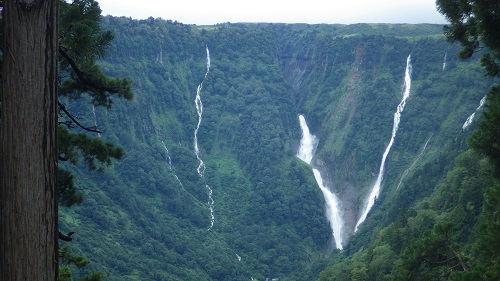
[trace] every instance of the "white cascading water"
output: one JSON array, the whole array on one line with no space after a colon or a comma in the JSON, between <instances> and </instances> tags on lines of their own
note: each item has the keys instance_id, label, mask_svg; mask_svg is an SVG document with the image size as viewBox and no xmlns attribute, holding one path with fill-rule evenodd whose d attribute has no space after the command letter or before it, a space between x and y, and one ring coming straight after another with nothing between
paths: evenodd
<instances>
[{"instance_id":1,"label":"white cascading water","mask_svg":"<svg viewBox=\"0 0 500 281\"><path fill-rule=\"evenodd\" d=\"M168 150L168 149L163 141L161 141L163 145L165 150L166 150L166 152L168 163L170 170L172 170L172 163L169 151Z\"/></svg>"},{"instance_id":2,"label":"white cascading water","mask_svg":"<svg viewBox=\"0 0 500 281\"><path fill-rule=\"evenodd\" d=\"M92 104L92 108L94 120L94 126L96 130L98 127L97 123L97 119L95 110L95 106L93 105ZM97 133L98 137L101 138L101 134L99 133Z\"/></svg>"},{"instance_id":3,"label":"white cascading water","mask_svg":"<svg viewBox=\"0 0 500 281\"><path fill-rule=\"evenodd\" d=\"M462 130L465 130L472 122L475 116L475 114L478 110L482 108L486 100L486 96L480 100L480 101L479 105L475 111L468 117L462 127Z\"/></svg>"},{"instance_id":4,"label":"white cascading water","mask_svg":"<svg viewBox=\"0 0 500 281\"><path fill-rule=\"evenodd\" d=\"M391 139L387 147L386 148L381 161L379 172L377 179L374 185L364 206L362 214L355 226L355 232L357 231L360 224L363 223L374 204L380 192L381 185L383 178L385 163L387 157L394 142L398 128L400 120L401 114L403 111L407 100L410 95L411 85L411 74L412 70L411 59L411 53L407 58L404 82L403 97L401 101L397 107L397 109L394 115L394 120Z\"/></svg>"},{"instance_id":5,"label":"white cascading water","mask_svg":"<svg viewBox=\"0 0 500 281\"><path fill-rule=\"evenodd\" d=\"M423 154L426 149L429 142L432 137L432 134L431 137L428 138L418 156L417 157L408 169L406 169L401 178L396 189L398 190L402 183L404 178L408 175L409 171L413 169L413 168L416 164L420 158Z\"/></svg>"},{"instance_id":6,"label":"white cascading water","mask_svg":"<svg viewBox=\"0 0 500 281\"><path fill-rule=\"evenodd\" d=\"M340 211L339 201L335 194L331 192L329 188L323 184L323 180L321 174L317 169L313 169L313 173L316 180L324 196L326 204L326 215L329 221L332 230L332 234L335 240L336 246L337 249L341 250L343 249L342 242L342 231L343 221L341 216Z\"/></svg>"},{"instance_id":7,"label":"white cascading water","mask_svg":"<svg viewBox=\"0 0 500 281\"><path fill-rule=\"evenodd\" d=\"M195 101L195 104L198 116L198 121L197 126L194 133L194 146L195 154L199 162L199 166L197 168L197 172L200 177L204 177L205 165L201 157L197 139L197 135L201 124L203 112L203 105L201 99L201 92L204 81L208 74L210 70L210 55L208 47L206 47L206 72L202 81L198 86L197 89ZM215 219L214 214L214 201L212 195L213 195L213 191L209 185L206 185L207 192L208 196L208 203L210 211L211 219L211 223L208 229L209 231L213 227Z\"/></svg>"},{"instance_id":8,"label":"white cascading water","mask_svg":"<svg viewBox=\"0 0 500 281\"><path fill-rule=\"evenodd\" d=\"M206 185L208 197L208 202L210 213L211 219L210 223L210 227L207 229L210 230L213 226L215 221L214 210L214 206L215 202L213 199L213 191L209 185Z\"/></svg>"},{"instance_id":9,"label":"white cascading water","mask_svg":"<svg viewBox=\"0 0 500 281\"><path fill-rule=\"evenodd\" d=\"M168 164L170 170L173 171L172 164L172 162L169 151L166 146L164 142L162 141L161 141L166 151L166 153ZM179 178L178 177L175 173L174 171L174 176L180 185L181 186L183 187L183 185Z\"/></svg>"},{"instance_id":10,"label":"white cascading water","mask_svg":"<svg viewBox=\"0 0 500 281\"><path fill-rule=\"evenodd\" d=\"M446 66L447 60L447 52L445 52L443 60L442 71L444 71Z\"/></svg>"},{"instance_id":11,"label":"white cascading water","mask_svg":"<svg viewBox=\"0 0 500 281\"><path fill-rule=\"evenodd\" d=\"M162 48L160 45L160 52L157 56L156 62L157 61L158 63L159 61L162 66L163 64L163 59L162 52Z\"/></svg>"},{"instance_id":12,"label":"white cascading water","mask_svg":"<svg viewBox=\"0 0 500 281\"><path fill-rule=\"evenodd\" d=\"M206 61L206 69L207 69L204 77L201 83L198 85L196 94L195 103L196 108L198 116L198 121L197 126L194 133L194 148L196 156L199 162L199 165L197 169L198 174L202 177L203 177L205 169L205 166L203 161L201 158L200 151L198 146L197 137L198 132L201 124L203 111L203 105L201 99L201 92L203 84L203 83L209 72L210 68L210 59L209 50L207 46L206 48L206 52L207 56Z\"/></svg>"},{"instance_id":13,"label":"white cascading water","mask_svg":"<svg viewBox=\"0 0 500 281\"><path fill-rule=\"evenodd\" d=\"M297 155L297 157L308 164L311 164L312 159L318 142L316 137L313 135L311 135L307 124L303 115L299 115L299 119L300 125L302 132L302 138L300 142L300 146Z\"/></svg>"},{"instance_id":14,"label":"white cascading water","mask_svg":"<svg viewBox=\"0 0 500 281\"><path fill-rule=\"evenodd\" d=\"M342 233L343 221L341 217L339 202L338 198L331 192L329 188L324 185L322 177L320 173L317 169L313 168L313 174L325 198L326 210L326 216L330 223L330 226L332 230L332 234L335 240L336 246L337 249L342 250ZM316 137L310 133L308 126L303 115L299 115L299 120L302 131L302 137L297 155L297 157L308 164L311 164L312 159L318 142Z\"/></svg>"}]
</instances>

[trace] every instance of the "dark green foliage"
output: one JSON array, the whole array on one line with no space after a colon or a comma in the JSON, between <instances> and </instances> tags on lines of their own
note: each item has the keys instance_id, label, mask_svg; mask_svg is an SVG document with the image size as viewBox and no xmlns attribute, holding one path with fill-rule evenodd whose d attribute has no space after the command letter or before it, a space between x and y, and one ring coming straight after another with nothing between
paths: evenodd
<instances>
[{"instance_id":1,"label":"dark green foliage","mask_svg":"<svg viewBox=\"0 0 500 281\"><path fill-rule=\"evenodd\" d=\"M489 49L481 56L481 64L487 76L498 77L500 74L500 31L498 27L500 24L500 6L494 1L480 0L482 1L465 1L441 0L437 2L438 10L450 20L450 25L445 26L445 34L448 40L460 42L462 48L459 55L462 59L470 58L476 51L485 47ZM496 177L500 177L499 148L500 130L498 130L500 114L500 86L497 85L492 87L487 96L488 100L488 106L485 113L485 117L470 142L471 146L489 157L497 167Z\"/></svg>"},{"instance_id":2,"label":"dark green foliage","mask_svg":"<svg viewBox=\"0 0 500 281\"><path fill-rule=\"evenodd\" d=\"M78 99L85 95L91 96L92 105L110 107L112 103L112 97L116 96L128 99L132 99L131 81L127 79L113 79L103 74L96 61L103 57L113 38L113 34L109 31L103 31L100 24L101 12L98 3L93 0L76 0L71 3L60 1L59 42L59 55L60 83L58 92L60 97L64 96L73 99ZM122 148L83 133L75 133L68 130L77 128L86 131L100 132L97 127L86 127L79 122L78 118L59 101L59 124L57 132L59 153L59 160L75 164L80 158L90 170L102 171L104 166L110 166L112 163L111 159L120 159L124 153ZM66 207L82 203L84 195L81 191L77 191L73 175L68 169L58 168L58 186L59 204ZM63 247L60 251L60 280L73 280L70 265L80 268L85 266L91 261L71 253L68 247ZM103 273L95 271L83 276L80 280L98 281L104 278Z\"/></svg>"},{"instance_id":3,"label":"dark green foliage","mask_svg":"<svg viewBox=\"0 0 500 281\"><path fill-rule=\"evenodd\" d=\"M500 62L500 31L497 26L500 26L500 6L494 1L483 0L477 1L440 0L436 1L438 10L450 21L450 25L447 25L444 30L447 39L453 42L459 42L462 48L458 55L462 58L470 58L476 50L483 47L482 44L491 50L491 54L484 54L481 60L482 64L485 68L487 75L496 76L500 74L499 68Z\"/></svg>"},{"instance_id":4,"label":"dark green foliage","mask_svg":"<svg viewBox=\"0 0 500 281\"><path fill-rule=\"evenodd\" d=\"M73 98L79 98L83 94L91 96L93 104L103 106L110 108L112 101L111 96L116 95L128 99L132 99L131 81L127 79L112 79L103 74L101 70L96 64L96 60L103 57L107 48L113 39L113 34L109 31L103 31L100 26L101 12L97 2L93 0L76 0L71 3L60 1L60 39L59 43L60 61L61 72L70 76L66 78L63 76L62 83L59 88L59 94Z\"/></svg>"},{"instance_id":5,"label":"dark green foliage","mask_svg":"<svg viewBox=\"0 0 500 281\"><path fill-rule=\"evenodd\" d=\"M490 91L487 96L488 102L486 106L486 110L484 114L483 121L479 124L477 129L473 136L471 137L469 142L471 147L486 155L492 162L496 168L495 174L497 178L500 178L500 109L500 86L496 84Z\"/></svg>"},{"instance_id":6,"label":"dark green foliage","mask_svg":"<svg viewBox=\"0 0 500 281\"><path fill-rule=\"evenodd\" d=\"M81 256L77 256L71 253L68 247L67 248L66 246L59 249L59 254L60 262L63 264L72 264L76 266L77 267L83 267L87 265L90 261Z\"/></svg>"},{"instance_id":7,"label":"dark green foliage","mask_svg":"<svg viewBox=\"0 0 500 281\"><path fill-rule=\"evenodd\" d=\"M90 61L104 57L107 46L111 43L114 37L111 31L103 31L100 26L101 16L101 10L97 2L93 1L87 1L77 0L70 3L62 1L60 5L60 28L59 32L61 37L60 44L63 48L70 51L69 55L75 60L79 62Z\"/></svg>"},{"instance_id":8,"label":"dark green foliage","mask_svg":"<svg viewBox=\"0 0 500 281\"><path fill-rule=\"evenodd\" d=\"M496 184L485 191L485 198L483 220L479 225L477 230L478 242L475 244L474 253L478 256L474 262L475 267L469 275L464 274L464 278L473 277L478 278L475 280L496 280L500 277L499 254L500 246L498 238L500 234L500 218L499 214L500 204L500 185Z\"/></svg>"},{"instance_id":9,"label":"dark green foliage","mask_svg":"<svg viewBox=\"0 0 500 281\"><path fill-rule=\"evenodd\" d=\"M394 280L445 280L456 271L467 271L468 269L464 262L464 258L460 252L456 244L452 239L457 230L452 223L440 223L435 225L432 231L426 231L422 237L413 241L400 256L400 261L395 265Z\"/></svg>"},{"instance_id":10,"label":"dark green foliage","mask_svg":"<svg viewBox=\"0 0 500 281\"><path fill-rule=\"evenodd\" d=\"M113 34L109 31L103 31L100 24L101 12L98 3L93 0L77 0L70 3L60 1L60 23L59 28L60 32L59 47L61 76L62 83L59 87L59 96L68 96L73 99L80 98L84 95L90 95L92 104L110 107L112 102L111 97L116 94L127 99L132 99L130 81L126 79L112 79L104 75L95 60L103 57L113 38ZM120 159L124 153L122 148L116 147L111 143L82 133L77 134L68 130L77 128L87 131L99 132L97 127L86 127L80 123L79 119L59 101L60 112L58 132L59 160L76 164L79 158L92 170L102 171L103 167L98 165L111 166L111 159ZM60 202L68 206L82 202L83 194L76 192L72 174L68 170L59 169L60 176L59 181ZM68 73L70 77L65 77Z\"/></svg>"},{"instance_id":11,"label":"dark green foliage","mask_svg":"<svg viewBox=\"0 0 500 281\"><path fill-rule=\"evenodd\" d=\"M59 247L59 265L58 280L65 281L70 281L74 280L72 272L71 267L83 268L89 264L91 261L82 256L78 256L72 253L67 246ZM105 276L103 273L93 271L88 274L77 280L82 281L97 281L104 280Z\"/></svg>"},{"instance_id":12,"label":"dark green foliage","mask_svg":"<svg viewBox=\"0 0 500 281\"><path fill-rule=\"evenodd\" d=\"M59 150L60 158L73 164L76 164L80 156L88 167L92 170L97 170L102 171L103 167L98 166L96 162L109 167L112 163L111 159L119 159L124 155L124 150L120 147L115 147L111 142L105 142L98 138L92 138L85 134L77 134L71 133L64 126L59 126L58 129Z\"/></svg>"},{"instance_id":13,"label":"dark green foliage","mask_svg":"<svg viewBox=\"0 0 500 281\"><path fill-rule=\"evenodd\" d=\"M467 58L478 49L483 48L482 44L489 49L482 55L481 64L487 76L500 77L500 31L498 27L500 23L500 6L494 1L459 1L459 5L454 1L437 1L439 11L449 19L451 24L444 29L449 40L460 42L462 49L459 55L463 58ZM498 236L499 232L498 219L498 182L491 187L485 190L484 195L483 213L476 229L476 237L472 244L474 256L472 270L457 276L456 280L495 280L500 278L500 268L497 263L500 255L500 248L496 239L491 236ZM499 85L494 85L487 95L487 104L483 118L474 134L469 141L471 147L486 157L493 165L494 172L493 176L498 180L500 176L500 153L499 149L500 131L498 127L500 122L500 89Z\"/></svg>"},{"instance_id":14,"label":"dark green foliage","mask_svg":"<svg viewBox=\"0 0 500 281\"><path fill-rule=\"evenodd\" d=\"M74 177L71 172L60 168L58 170L58 192L59 192L58 196L59 204L68 207L72 206L74 204L80 204L83 200L83 194L78 192L77 191L74 184Z\"/></svg>"},{"instance_id":15,"label":"dark green foliage","mask_svg":"<svg viewBox=\"0 0 500 281\"><path fill-rule=\"evenodd\" d=\"M104 167L109 167L112 163L112 159L119 159L123 156L124 151L121 147L117 147L109 142L104 142L100 139L96 138L92 138L85 134L76 134L72 133L62 126L58 126L59 156L60 161L67 161L72 164L77 164L81 157L85 165L91 170L103 171ZM59 204L69 207L74 204L78 204L82 202L84 197L82 193L77 191L74 181L74 177L71 172L62 168L58 168L58 178Z\"/></svg>"}]
</instances>

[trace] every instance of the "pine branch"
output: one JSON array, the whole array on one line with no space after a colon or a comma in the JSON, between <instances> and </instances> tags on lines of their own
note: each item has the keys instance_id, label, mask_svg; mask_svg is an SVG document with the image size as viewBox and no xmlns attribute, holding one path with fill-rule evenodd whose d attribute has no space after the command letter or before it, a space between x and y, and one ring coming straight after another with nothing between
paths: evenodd
<instances>
[{"instance_id":1,"label":"pine branch","mask_svg":"<svg viewBox=\"0 0 500 281\"><path fill-rule=\"evenodd\" d=\"M108 87L104 85L95 84L94 82L87 79L85 74L81 71L75 62L65 50L66 49L60 46L59 47L59 52L67 61L72 68L75 73L81 81L82 82L87 85L97 90L109 92L118 92L118 88L114 88Z\"/></svg>"},{"instance_id":2,"label":"pine branch","mask_svg":"<svg viewBox=\"0 0 500 281\"><path fill-rule=\"evenodd\" d=\"M87 127L86 127L82 125L76 120L72 114L68 112L64 105L62 104L58 101L59 108L77 125L84 130L91 132L99 133L103 133L100 130Z\"/></svg>"},{"instance_id":3,"label":"pine branch","mask_svg":"<svg viewBox=\"0 0 500 281\"><path fill-rule=\"evenodd\" d=\"M455 257L458 261L463 270L464 271L468 271L468 269L465 263L460 254L455 251L450 244L451 243L448 243L448 247L455 256Z\"/></svg>"}]
</instances>

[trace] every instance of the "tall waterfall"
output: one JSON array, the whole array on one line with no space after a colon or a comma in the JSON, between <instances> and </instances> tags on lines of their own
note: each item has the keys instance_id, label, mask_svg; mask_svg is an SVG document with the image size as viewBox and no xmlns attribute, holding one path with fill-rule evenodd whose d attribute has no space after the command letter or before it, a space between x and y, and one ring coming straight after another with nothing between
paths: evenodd
<instances>
[{"instance_id":1,"label":"tall waterfall","mask_svg":"<svg viewBox=\"0 0 500 281\"><path fill-rule=\"evenodd\" d=\"M205 165L202 159L198 144L197 135L201 124L203 112L203 106L201 98L201 92L203 85L203 83L208 74L210 70L210 55L208 47L206 47L206 72L202 81L198 86L197 89L195 101L195 104L198 116L198 122L194 134L194 146L195 154L199 162L199 166L197 168L197 172L203 179L205 170ZM211 218L211 222L209 230L213 227L215 219L214 214L214 201L212 196L214 192L208 184L206 186L208 198L208 203L210 211Z\"/></svg>"},{"instance_id":2,"label":"tall waterfall","mask_svg":"<svg viewBox=\"0 0 500 281\"><path fill-rule=\"evenodd\" d=\"M203 83L209 72L210 68L210 56L208 47L206 47L206 72L202 81L198 86L196 93L195 104L198 116L198 121L197 126L194 133L194 148L196 156L199 162L199 165L197 169L198 174L203 177L205 169L205 165L201 157L197 139L197 135L201 124L203 112L203 105L201 99L201 92L203 85Z\"/></svg>"},{"instance_id":3,"label":"tall waterfall","mask_svg":"<svg viewBox=\"0 0 500 281\"><path fill-rule=\"evenodd\" d=\"M382 158L377 179L374 185L364 206L362 214L355 226L355 232L357 231L359 226L366 218L369 212L373 206L380 192L381 185L383 178L385 163L387 157L394 142L398 128L400 120L401 114L403 111L407 100L410 94L411 84L411 74L412 70L411 59L411 53L407 58L405 74L404 83L403 96L401 101L397 107L397 109L394 115L394 119L391 140L386 148Z\"/></svg>"},{"instance_id":4,"label":"tall waterfall","mask_svg":"<svg viewBox=\"0 0 500 281\"><path fill-rule=\"evenodd\" d=\"M324 185L322 176L317 169L313 168L313 174L325 198L326 210L326 216L330 223L330 226L332 230L332 234L335 240L336 248L342 250L342 233L343 221L341 217L339 202L338 198L332 193L328 187ZM302 137L297 155L297 157L308 164L312 164L311 163L318 141L316 136L311 134L303 115L299 115L299 120L302 131Z\"/></svg>"}]
</instances>

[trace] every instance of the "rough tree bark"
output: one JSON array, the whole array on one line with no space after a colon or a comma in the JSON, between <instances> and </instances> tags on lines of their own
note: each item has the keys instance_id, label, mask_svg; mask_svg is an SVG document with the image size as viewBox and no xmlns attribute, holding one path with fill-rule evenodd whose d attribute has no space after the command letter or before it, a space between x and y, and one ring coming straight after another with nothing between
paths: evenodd
<instances>
[{"instance_id":1,"label":"rough tree bark","mask_svg":"<svg viewBox=\"0 0 500 281\"><path fill-rule=\"evenodd\" d=\"M57 146L56 139L57 115L57 61L58 39L57 21L58 13L58 0L4 0L3 17L4 22L3 39L3 95L1 99L0 138L0 280L17 281L57 280L57 212L56 195Z\"/></svg>"}]
</instances>

